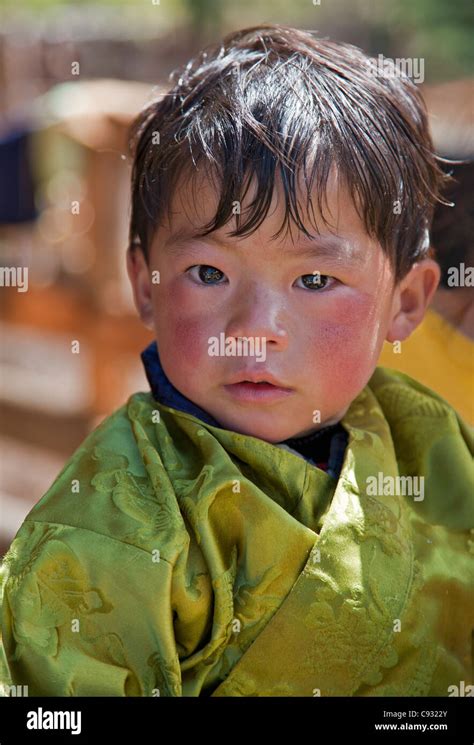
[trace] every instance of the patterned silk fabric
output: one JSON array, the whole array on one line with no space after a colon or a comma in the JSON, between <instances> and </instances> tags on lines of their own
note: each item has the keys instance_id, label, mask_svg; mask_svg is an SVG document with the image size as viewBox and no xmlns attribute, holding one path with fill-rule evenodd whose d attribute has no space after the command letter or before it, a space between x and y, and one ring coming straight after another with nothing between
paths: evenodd
<instances>
[{"instance_id":1,"label":"patterned silk fabric","mask_svg":"<svg viewBox=\"0 0 474 745\"><path fill-rule=\"evenodd\" d=\"M402 373L378 367L341 422L350 437L338 480L294 454L265 441L207 424L194 416L157 403L150 393L138 393L90 434L22 524L2 564L3 684L28 685L29 696L450 696L454 690L473 690L474 583L474 509L473 432L444 400ZM384 485L400 483L401 476L425 478L423 499ZM371 478L383 479L384 488L367 489Z\"/></svg>"}]
</instances>

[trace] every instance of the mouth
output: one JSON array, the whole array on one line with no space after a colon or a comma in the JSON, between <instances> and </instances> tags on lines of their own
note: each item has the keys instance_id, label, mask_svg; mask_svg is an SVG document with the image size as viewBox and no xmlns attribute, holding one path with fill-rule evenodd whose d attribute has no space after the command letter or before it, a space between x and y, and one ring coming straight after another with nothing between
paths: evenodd
<instances>
[{"instance_id":1,"label":"mouth","mask_svg":"<svg viewBox=\"0 0 474 745\"><path fill-rule=\"evenodd\" d=\"M256 386L265 388L275 388L286 389L282 386L278 386L268 381L258 381L245 380L237 382L236 385L241 385Z\"/></svg>"},{"instance_id":2,"label":"mouth","mask_svg":"<svg viewBox=\"0 0 474 745\"><path fill-rule=\"evenodd\" d=\"M263 403L281 400L292 394L294 390L266 380L253 381L246 379L234 383L223 386L232 397L242 402L247 402L254 403L259 402Z\"/></svg>"}]
</instances>

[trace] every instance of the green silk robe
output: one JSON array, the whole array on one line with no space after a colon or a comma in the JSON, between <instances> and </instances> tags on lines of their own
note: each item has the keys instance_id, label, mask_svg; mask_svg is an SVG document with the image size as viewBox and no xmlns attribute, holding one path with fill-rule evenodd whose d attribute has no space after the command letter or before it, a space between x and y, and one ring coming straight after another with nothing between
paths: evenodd
<instances>
[{"instance_id":1,"label":"green silk robe","mask_svg":"<svg viewBox=\"0 0 474 745\"><path fill-rule=\"evenodd\" d=\"M30 696L448 696L473 688L474 570L474 509L473 432L445 401L404 374L378 367L341 422L350 435L339 480L289 451L259 439L208 425L191 415L157 403L149 393L138 392L88 436L22 524L3 561L1 572L3 667L0 683L27 686ZM424 499L401 493L402 486L367 489L368 479L381 475L395 485L399 476L424 476Z\"/></svg>"}]
</instances>

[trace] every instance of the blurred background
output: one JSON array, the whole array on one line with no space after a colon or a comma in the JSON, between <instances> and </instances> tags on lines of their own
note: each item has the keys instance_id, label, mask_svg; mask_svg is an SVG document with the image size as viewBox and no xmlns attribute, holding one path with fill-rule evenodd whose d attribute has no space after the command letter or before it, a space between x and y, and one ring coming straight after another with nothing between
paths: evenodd
<instances>
[{"instance_id":1,"label":"blurred background","mask_svg":"<svg viewBox=\"0 0 474 745\"><path fill-rule=\"evenodd\" d=\"M127 146L127 129L137 113L150 100L166 90L169 73L205 45L229 31L265 22L283 23L355 44L376 56L424 59L424 80L422 84L438 153L467 163L451 168L457 180L451 195L455 210L441 209L432 238L443 269L443 281L426 322L401 355L385 348L381 362L412 374L447 398L473 424L474 377L473 370L474 345L472 291L465 283L449 284L449 268L473 265L473 105L474 48L472 44L473 6L468 0L320 0L239 0L118 0L59 2L52 0L3 0L0 21L0 251L1 283L0 360L0 556L5 552L28 511L43 495L87 433L137 390L149 390L139 354L152 339L135 312L125 267L129 210L130 161ZM28 285L21 286L23 269L28 268ZM80 354L71 352L74 341L80 341Z\"/></svg>"}]
</instances>

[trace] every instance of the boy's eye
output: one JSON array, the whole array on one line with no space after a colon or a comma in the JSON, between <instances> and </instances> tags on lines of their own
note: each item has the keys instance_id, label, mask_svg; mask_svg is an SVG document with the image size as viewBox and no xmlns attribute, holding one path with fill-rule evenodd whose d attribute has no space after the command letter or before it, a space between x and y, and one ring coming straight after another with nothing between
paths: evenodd
<instances>
[{"instance_id":1,"label":"boy's eye","mask_svg":"<svg viewBox=\"0 0 474 745\"><path fill-rule=\"evenodd\" d=\"M224 273L215 267L208 265L194 265L185 270L190 273L198 284L210 285L223 284ZM324 289L333 278L327 275L322 275L316 271L311 274L301 275L297 281L302 280L304 288L312 290L317 290Z\"/></svg>"},{"instance_id":2,"label":"boy's eye","mask_svg":"<svg viewBox=\"0 0 474 745\"><path fill-rule=\"evenodd\" d=\"M302 275L298 279L302 279L303 285L306 289L315 290L322 289L327 286L332 278L327 275L322 275L317 272L313 272L315 273Z\"/></svg>"},{"instance_id":3,"label":"boy's eye","mask_svg":"<svg viewBox=\"0 0 474 745\"><path fill-rule=\"evenodd\" d=\"M209 285L223 283L219 281L225 276L223 272L216 268L208 265L195 265L188 268L187 272L191 273L195 277L197 276L193 274L193 270L198 270L197 272L199 279L201 283Z\"/></svg>"}]
</instances>

